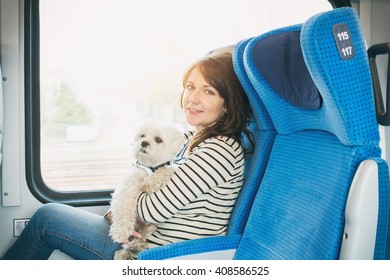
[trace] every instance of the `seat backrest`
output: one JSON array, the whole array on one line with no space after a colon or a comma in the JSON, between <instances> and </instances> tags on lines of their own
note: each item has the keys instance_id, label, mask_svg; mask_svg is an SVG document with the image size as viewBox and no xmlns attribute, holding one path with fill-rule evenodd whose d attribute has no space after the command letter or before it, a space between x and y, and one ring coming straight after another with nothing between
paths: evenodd
<instances>
[{"instance_id":1,"label":"seat backrest","mask_svg":"<svg viewBox=\"0 0 390 280\"><path fill-rule=\"evenodd\" d=\"M268 164L263 179L252 208L242 240L235 254L235 259L338 259L344 226L344 215L349 189L358 166L364 160L371 157L380 158L378 126L376 122L371 80L365 46L358 18L352 8L341 8L314 16L305 23L272 31L251 40L246 47L244 53L244 66L250 80L269 113L277 133ZM340 37L343 45L338 44Z\"/></svg>"},{"instance_id":2,"label":"seat backrest","mask_svg":"<svg viewBox=\"0 0 390 280\"><path fill-rule=\"evenodd\" d=\"M378 148L379 136L378 127L375 112L373 86L366 46L358 16L351 7L337 10L332 13L313 16L303 30L301 39L303 52L309 69L319 88L323 91L334 91L339 93L334 95L344 116L347 137L352 145L366 145L367 148ZM387 162L374 153L373 156L361 162L351 184L345 211L345 223L342 246L345 254L349 249L349 253L339 257L379 259L390 259L390 237L389 233L390 201L389 171ZM334 38L321 32L332 29ZM370 238L372 239L372 244L366 241ZM349 111L352 106L356 111ZM333 47L335 43L338 51Z\"/></svg>"},{"instance_id":3,"label":"seat backrest","mask_svg":"<svg viewBox=\"0 0 390 280\"><path fill-rule=\"evenodd\" d=\"M253 115L250 125L250 129L253 134L255 142L255 149L252 154L247 155L245 159L245 169L243 185L233 211L229 224L227 234L242 234L246 225L250 210L264 174L275 137L276 132L268 113L263 104L249 80L245 71L242 58L245 47L249 40L245 40L235 45L232 53L234 69L247 95L250 102Z\"/></svg>"}]
</instances>

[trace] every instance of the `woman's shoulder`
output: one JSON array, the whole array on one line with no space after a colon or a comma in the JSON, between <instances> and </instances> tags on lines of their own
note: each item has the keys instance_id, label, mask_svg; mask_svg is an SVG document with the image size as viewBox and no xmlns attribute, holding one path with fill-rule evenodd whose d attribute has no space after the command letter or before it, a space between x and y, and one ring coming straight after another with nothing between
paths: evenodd
<instances>
[{"instance_id":1,"label":"woman's shoulder","mask_svg":"<svg viewBox=\"0 0 390 280\"><path fill-rule=\"evenodd\" d=\"M242 153L243 148L239 141L233 137L231 136L220 135L218 136L214 136L207 139L202 142L199 146L200 149L205 148L212 149L218 151L226 151L233 154L238 154Z\"/></svg>"}]
</instances>

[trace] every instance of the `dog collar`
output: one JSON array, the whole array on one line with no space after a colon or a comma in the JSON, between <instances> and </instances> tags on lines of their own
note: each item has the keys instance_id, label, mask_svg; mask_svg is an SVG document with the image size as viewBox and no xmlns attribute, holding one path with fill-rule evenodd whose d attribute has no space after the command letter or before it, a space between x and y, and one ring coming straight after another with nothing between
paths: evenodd
<instances>
[{"instance_id":1,"label":"dog collar","mask_svg":"<svg viewBox=\"0 0 390 280\"><path fill-rule=\"evenodd\" d=\"M138 161L133 165L136 167L145 170L149 175L156 171L160 168L171 165L171 162L169 161L166 162L157 166L151 167L152 166L147 166L142 164Z\"/></svg>"}]
</instances>

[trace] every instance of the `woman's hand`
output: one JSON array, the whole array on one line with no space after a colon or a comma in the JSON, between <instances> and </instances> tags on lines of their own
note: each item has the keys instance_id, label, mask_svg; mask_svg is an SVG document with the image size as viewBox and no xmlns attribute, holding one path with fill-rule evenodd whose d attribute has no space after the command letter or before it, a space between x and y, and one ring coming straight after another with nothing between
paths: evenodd
<instances>
[{"instance_id":1,"label":"woman's hand","mask_svg":"<svg viewBox=\"0 0 390 280\"><path fill-rule=\"evenodd\" d=\"M141 237L141 234L139 232L133 231L132 236L128 239L126 239L123 243L123 244L127 244L131 242L133 240L135 239L133 238L137 238L137 239Z\"/></svg>"}]
</instances>

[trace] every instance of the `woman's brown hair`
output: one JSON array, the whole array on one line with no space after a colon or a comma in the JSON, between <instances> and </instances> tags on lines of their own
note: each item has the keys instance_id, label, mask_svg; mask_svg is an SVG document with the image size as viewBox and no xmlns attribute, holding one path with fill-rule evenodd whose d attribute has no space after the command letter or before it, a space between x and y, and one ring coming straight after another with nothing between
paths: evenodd
<instances>
[{"instance_id":1,"label":"woman's brown hair","mask_svg":"<svg viewBox=\"0 0 390 280\"><path fill-rule=\"evenodd\" d=\"M185 73L183 79L183 87L185 88L189 75L194 68L198 67L203 75L205 80L218 91L219 95L223 98L226 112L216 123L211 126L207 127L195 136L190 144L190 151L194 148L201 142L211 137L224 135L233 137L243 145L243 132L249 141L251 147L246 151L253 151L254 147L254 141L252 133L248 128L251 114L251 110L247 96L238 79L234 70L232 62L232 57L230 53L225 53L216 55L209 55L202 58L189 67ZM184 89L180 100L182 101Z\"/></svg>"}]
</instances>

